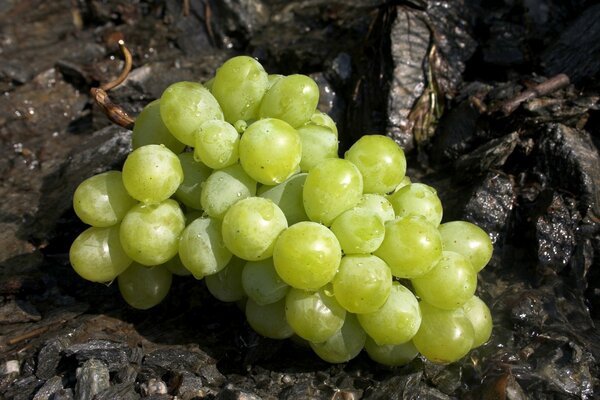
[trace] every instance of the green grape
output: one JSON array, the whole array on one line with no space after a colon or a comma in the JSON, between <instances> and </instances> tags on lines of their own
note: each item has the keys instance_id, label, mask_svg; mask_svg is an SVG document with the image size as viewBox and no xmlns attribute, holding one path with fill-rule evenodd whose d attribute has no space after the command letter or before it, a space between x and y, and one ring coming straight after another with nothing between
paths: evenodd
<instances>
[{"instance_id":1,"label":"green grape","mask_svg":"<svg viewBox=\"0 0 600 400\"><path fill-rule=\"evenodd\" d=\"M342 328L335 333L322 343L316 343L310 342L310 346L317 355L322 359L330 363L339 363L346 362L356 357L360 352L365 344L366 334L358 322L355 315L347 313Z\"/></svg>"},{"instance_id":2,"label":"green grape","mask_svg":"<svg viewBox=\"0 0 600 400\"><path fill-rule=\"evenodd\" d=\"M372 338L367 337L364 348L371 359L381 364L389 366L402 366L408 364L418 355L418 351L412 341L396 345L378 345Z\"/></svg>"},{"instance_id":3,"label":"green grape","mask_svg":"<svg viewBox=\"0 0 600 400\"><path fill-rule=\"evenodd\" d=\"M211 174L212 170L201 162L197 162L191 152L186 152L178 155L183 172L184 179L175 192L174 197L187 207L198 210L202 209L201 200L202 185L208 178Z\"/></svg>"},{"instance_id":4,"label":"green grape","mask_svg":"<svg viewBox=\"0 0 600 400\"><path fill-rule=\"evenodd\" d=\"M173 275L182 276L187 276L191 275L191 272L186 268L185 267L181 261L181 260L178 254L176 256L172 258L162 265L170 271Z\"/></svg>"},{"instance_id":5,"label":"green grape","mask_svg":"<svg viewBox=\"0 0 600 400\"><path fill-rule=\"evenodd\" d=\"M174 153L164 146L160 145L146 145L135 150L129 154L123 166L122 175L123 183L128 193L134 198L144 203L159 203L174 194L184 178L181 164L178 157Z\"/></svg>"},{"instance_id":6,"label":"green grape","mask_svg":"<svg viewBox=\"0 0 600 400\"><path fill-rule=\"evenodd\" d=\"M467 257L471 263L475 271L478 272L486 266L492 256L493 250L493 245L488 234L482 229L476 225L465 221L451 221L443 224L439 226L439 231L441 235L444 250L453 251L461 254Z\"/></svg>"},{"instance_id":7,"label":"green grape","mask_svg":"<svg viewBox=\"0 0 600 400\"><path fill-rule=\"evenodd\" d=\"M419 297L428 303L436 307L450 310L458 308L471 299L475 292L477 284L477 275L467 258L458 253L443 250L442 257L432 269L423 275L412 279L412 283L416 293Z\"/></svg>"},{"instance_id":8,"label":"green grape","mask_svg":"<svg viewBox=\"0 0 600 400\"><path fill-rule=\"evenodd\" d=\"M397 185L392 194L396 192L404 187L409 185L412 184L411 180L409 176L404 176L404 177L401 182Z\"/></svg>"},{"instance_id":9,"label":"green grape","mask_svg":"<svg viewBox=\"0 0 600 400\"><path fill-rule=\"evenodd\" d=\"M207 89L212 92L212 88L214 81L215 78L213 77L207 81L203 83L203 86Z\"/></svg>"},{"instance_id":10,"label":"green grape","mask_svg":"<svg viewBox=\"0 0 600 400\"><path fill-rule=\"evenodd\" d=\"M170 289L172 281L172 274L166 267L162 266L146 267L136 263L132 263L131 266L118 277L118 284L121 295L130 306L137 309L146 310L159 304L167 295Z\"/></svg>"},{"instance_id":11,"label":"green grape","mask_svg":"<svg viewBox=\"0 0 600 400\"><path fill-rule=\"evenodd\" d=\"M269 89L277 82L284 77L284 75L278 74L269 74L268 77L268 89Z\"/></svg>"},{"instance_id":12,"label":"green grape","mask_svg":"<svg viewBox=\"0 0 600 400\"><path fill-rule=\"evenodd\" d=\"M329 115L318 110L316 110L310 118L310 122L315 125L328 128L338 137L338 132L336 124L333 120Z\"/></svg>"},{"instance_id":13,"label":"green grape","mask_svg":"<svg viewBox=\"0 0 600 400\"><path fill-rule=\"evenodd\" d=\"M248 126L248 124L246 121L242 120L237 120L233 125L237 132L240 134L244 133ZM238 144L238 158L239 156L239 142Z\"/></svg>"},{"instance_id":14,"label":"green grape","mask_svg":"<svg viewBox=\"0 0 600 400\"><path fill-rule=\"evenodd\" d=\"M253 120L258 118L258 110L262 99L268 87L269 82L268 76L263 67L257 60L247 56L237 56L228 60L218 69L213 82L211 91L221 106L226 121L233 123L238 120Z\"/></svg>"},{"instance_id":15,"label":"green grape","mask_svg":"<svg viewBox=\"0 0 600 400\"><path fill-rule=\"evenodd\" d=\"M342 306L338 304L334 297L328 294L326 290L320 290L314 292L291 288L286 297L285 306L286 318L289 324L298 336L311 342L318 343L324 342L338 331L343 326L346 315L346 311Z\"/></svg>"},{"instance_id":16,"label":"green grape","mask_svg":"<svg viewBox=\"0 0 600 400\"><path fill-rule=\"evenodd\" d=\"M469 352L472 347L474 335L472 324L466 316L462 308L454 310L445 310L437 308L422 301L420 305L422 317L422 321L419 330L413 339L413 342L418 351L429 360L435 363L444 364L454 362L462 358Z\"/></svg>"},{"instance_id":17,"label":"green grape","mask_svg":"<svg viewBox=\"0 0 600 400\"><path fill-rule=\"evenodd\" d=\"M354 208L344 212L333 220L331 227L331 231L335 234L338 239L342 249L345 254L367 254L376 250L381 244L384 238L385 232L385 225L381 218L373 212L362 208Z\"/></svg>"},{"instance_id":18,"label":"green grape","mask_svg":"<svg viewBox=\"0 0 600 400\"><path fill-rule=\"evenodd\" d=\"M215 170L207 179L202 187L201 194L201 201L202 209L210 216L218 219L222 219L229 208L234 204L241 200L255 195L256 191L256 181L249 177L239 164L235 164L220 170Z\"/></svg>"},{"instance_id":19,"label":"green grape","mask_svg":"<svg viewBox=\"0 0 600 400\"><path fill-rule=\"evenodd\" d=\"M308 123L298 128L297 131L300 137L302 146L302 157L300 163L300 167L303 172L307 172L323 160L330 158L338 158L338 141L337 134L327 127L322 126L311 123Z\"/></svg>"},{"instance_id":20,"label":"green grape","mask_svg":"<svg viewBox=\"0 0 600 400\"><path fill-rule=\"evenodd\" d=\"M377 257L372 255L347 255L342 258L338 271L333 280L333 290L337 301L348 311L355 313L369 313L378 310L386 301L390 293L392 286L392 277L390 269L384 261Z\"/></svg>"},{"instance_id":21,"label":"green grape","mask_svg":"<svg viewBox=\"0 0 600 400\"><path fill-rule=\"evenodd\" d=\"M386 233L382 245L373 253L385 261L391 269L393 276L411 279L423 275L436 265L442 254L442 243L440 234L436 228L422 217L418 216L408 216L389 221L385 224Z\"/></svg>"},{"instance_id":22,"label":"green grape","mask_svg":"<svg viewBox=\"0 0 600 400\"><path fill-rule=\"evenodd\" d=\"M292 175L298 168L302 154L301 141L297 131L291 126L283 121L271 118L267 118L252 123L245 131L240 141L239 148L240 163L248 175L260 183L267 185L274 185L284 181Z\"/></svg>"},{"instance_id":23,"label":"green grape","mask_svg":"<svg viewBox=\"0 0 600 400\"><path fill-rule=\"evenodd\" d=\"M197 279L202 279L204 276L214 274L223 269L230 261L233 255L226 247L222 239L221 222L212 218L203 217L193 220L183 231L180 237L178 249L180 259L183 264L193 275Z\"/></svg>"},{"instance_id":24,"label":"green grape","mask_svg":"<svg viewBox=\"0 0 600 400\"><path fill-rule=\"evenodd\" d=\"M112 281L132 263L132 259L126 254L121 245L119 237L119 225L111 227L103 228L91 227L80 234L74 241L71 246L69 254L70 262L74 270L83 278L90 281L103 283Z\"/></svg>"},{"instance_id":25,"label":"green grape","mask_svg":"<svg viewBox=\"0 0 600 400\"><path fill-rule=\"evenodd\" d=\"M258 189L258 196L269 199L279 206L284 213L290 226L298 222L308 220L304 207L302 193L307 174L301 173L292 176L285 181L275 186L269 186L265 185Z\"/></svg>"},{"instance_id":26,"label":"green grape","mask_svg":"<svg viewBox=\"0 0 600 400\"><path fill-rule=\"evenodd\" d=\"M251 197L240 201L230 207L223 219L222 228L223 240L228 249L237 256L249 261L256 261L270 258L273 254L276 239L287 227L287 222L285 216L279 207L270 200L257 197Z\"/></svg>"},{"instance_id":27,"label":"green grape","mask_svg":"<svg viewBox=\"0 0 600 400\"><path fill-rule=\"evenodd\" d=\"M285 306L285 298L273 303L262 305L256 303L253 299L249 298L246 303L245 312L247 320L251 327L259 334L266 337L276 339L284 339L293 336L294 332L292 328L288 323L286 319Z\"/></svg>"},{"instance_id":28,"label":"green grape","mask_svg":"<svg viewBox=\"0 0 600 400\"><path fill-rule=\"evenodd\" d=\"M358 168L363 176L365 193L376 193L383 194L393 191L400 183L405 175L406 171L406 159L403 151L391 138L380 135L365 135L358 140L345 154L345 158L355 164Z\"/></svg>"},{"instance_id":29,"label":"green grape","mask_svg":"<svg viewBox=\"0 0 600 400\"><path fill-rule=\"evenodd\" d=\"M219 300L225 302L233 302L238 301L245 297L246 295L242 286L242 272L246 261L235 257L234 256L229 263L222 269L214 274L208 275L204 278L207 288L212 295Z\"/></svg>"},{"instance_id":30,"label":"green grape","mask_svg":"<svg viewBox=\"0 0 600 400\"><path fill-rule=\"evenodd\" d=\"M125 216L120 226L120 237L121 243L127 255L140 264L150 266L163 264L177 254L179 237L185 226L185 218L177 202L169 198L162 203L150 205L139 204L133 207Z\"/></svg>"},{"instance_id":31,"label":"green grape","mask_svg":"<svg viewBox=\"0 0 600 400\"><path fill-rule=\"evenodd\" d=\"M195 159L202 162L211 168L216 169L220 169L237 163L239 156L239 146L240 136L235 128L227 122L219 120L211 120L202 124L196 134L194 154Z\"/></svg>"},{"instance_id":32,"label":"green grape","mask_svg":"<svg viewBox=\"0 0 600 400\"><path fill-rule=\"evenodd\" d=\"M421 314L418 301L412 292L398 282L393 282L391 290L387 299L383 306L373 312L368 313L358 314L358 318L361 325L368 335L379 345L389 344L394 345L404 343L412 339L418 330L421 323Z\"/></svg>"},{"instance_id":33,"label":"green grape","mask_svg":"<svg viewBox=\"0 0 600 400\"><path fill-rule=\"evenodd\" d=\"M336 273L341 259L341 249L338 241L333 233L324 226L314 222L304 221L293 225L281 233L275 244L273 259L277 273L286 283L295 288L307 290L316 290L331 281Z\"/></svg>"},{"instance_id":34,"label":"green grape","mask_svg":"<svg viewBox=\"0 0 600 400\"><path fill-rule=\"evenodd\" d=\"M138 202L128 194L123 184L121 171L109 171L91 177L83 181L76 189L73 196L73 207L78 217L86 224L97 227L107 227L115 225L120 222L129 209Z\"/></svg>"},{"instance_id":35,"label":"green grape","mask_svg":"<svg viewBox=\"0 0 600 400\"><path fill-rule=\"evenodd\" d=\"M326 159L316 166L308 173L303 190L303 198L305 210L308 216L312 221L319 222L329 226L338 215L353 207L360 201L363 190L363 182L360 172L351 162L341 159Z\"/></svg>"},{"instance_id":36,"label":"green grape","mask_svg":"<svg viewBox=\"0 0 600 400\"><path fill-rule=\"evenodd\" d=\"M280 278L275 269L272 258L260 261L248 262L244 267L242 274L242 285L247 296L253 300L256 304L261 305L271 304L280 300L285 297L290 287Z\"/></svg>"},{"instance_id":37,"label":"green grape","mask_svg":"<svg viewBox=\"0 0 600 400\"><path fill-rule=\"evenodd\" d=\"M211 92L199 83L182 81L170 85L163 93L160 99L160 115L165 125L172 134L181 142L189 146L195 146L195 133L204 122L210 120L224 120L223 113L219 104Z\"/></svg>"},{"instance_id":38,"label":"green grape","mask_svg":"<svg viewBox=\"0 0 600 400\"><path fill-rule=\"evenodd\" d=\"M443 210L441 202L435 190L430 186L420 183L414 183L405 186L388 196L388 199L392 205L397 216L402 217L412 215L418 215L423 216L430 223L437 227L442 220Z\"/></svg>"},{"instance_id":39,"label":"green grape","mask_svg":"<svg viewBox=\"0 0 600 400\"><path fill-rule=\"evenodd\" d=\"M363 195L358 203L355 208L364 209L376 213L380 217L384 224L389 221L395 219L395 213L392 204L388 201L386 197L382 195L368 193Z\"/></svg>"},{"instance_id":40,"label":"green grape","mask_svg":"<svg viewBox=\"0 0 600 400\"><path fill-rule=\"evenodd\" d=\"M182 152L185 148L185 144L181 142L174 137L163 123L160 113L160 100L155 100L145 106L141 113L136 118L132 133L132 148L136 149L143 146L151 144L163 145L172 151L177 154Z\"/></svg>"},{"instance_id":41,"label":"green grape","mask_svg":"<svg viewBox=\"0 0 600 400\"><path fill-rule=\"evenodd\" d=\"M260 108L259 113L260 118L276 118L285 121L294 127L298 127L306 123L311 117L315 111L319 100L319 88L315 81L309 77L304 75L294 74L277 79L264 95Z\"/></svg>"},{"instance_id":42,"label":"green grape","mask_svg":"<svg viewBox=\"0 0 600 400\"><path fill-rule=\"evenodd\" d=\"M466 302L462 307L466 316L472 324L474 331L474 340L472 345L472 349L478 347L488 341L491 336L493 325L491 313L486 304L477 296L474 296Z\"/></svg>"}]
</instances>

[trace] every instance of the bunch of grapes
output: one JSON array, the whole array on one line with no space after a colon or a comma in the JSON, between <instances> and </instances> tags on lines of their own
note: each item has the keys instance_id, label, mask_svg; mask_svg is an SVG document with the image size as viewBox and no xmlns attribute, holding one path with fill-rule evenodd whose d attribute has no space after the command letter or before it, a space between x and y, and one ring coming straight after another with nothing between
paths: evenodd
<instances>
[{"instance_id":1,"label":"bunch of grapes","mask_svg":"<svg viewBox=\"0 0 600 400\"><path fill-rule=\"evenodd\" d=\"M492 245L488 235L477 226L460 220L442 224L442 205L434 189L405 177L406 161L402 149L388 136L364 135L339 159L337 127L330 117L317 110L320 89L308 75L269 75L257 60L243 56L230 59L217 70L215 77L204 84L182 81L169 86L159 99L147 105L135 122L132 150L121 171L108 171L85 180L76 190L73 201L76 214L91 227L75 239L69 254L75 272L94 283L117 280L122 297L134 308L145 309L155 306L167 295L174 274L204 279L209 291L222 302L244 301L247 320L255 331L267 337L281 339L295 335L306 340L319 357L333 363L349 361L364 348L372 359L386 365L403 365L420 353L435 363L454 362L490 338L492 323L488 307L476 296L477 274L491 259Z\"/></svg>"}]
</instances>

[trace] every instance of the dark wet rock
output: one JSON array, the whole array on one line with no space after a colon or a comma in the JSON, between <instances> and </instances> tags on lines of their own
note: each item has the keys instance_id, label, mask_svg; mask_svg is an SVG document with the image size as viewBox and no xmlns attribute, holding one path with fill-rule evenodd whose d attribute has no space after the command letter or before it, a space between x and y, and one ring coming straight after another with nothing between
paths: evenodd
<instances>
[{"instance_id":1,"label":"dark wet rock","mask_svg":"<svg viewBox=\"0 0 600 400\"><path fill-rule=\"evenodd\" d=\"M253 37L257 33L269 22L271 10L269 6L262 1L236 0L226 0L224 1L212 1L208 2L211 15L210 22L212 32L214 32L214 39L220 46L225 48L232 47L239 48L246 45L249 37Z\"/></svg>"},{"instance_id":2,"label":"dark wet rock","mask_svg":"<svg viewBox=\"0 0 600 400\"><path fill-rule=\"evenodd\" d=\"M325 397L324 393L319 389L312 382L305 381L296 384L285 388L280 392L279 397L280 400L292 400L296 399L319 400Z\"/></svg>"},{"instance_id":3,"label":"dark wet rock","mask_svg":"<svg viewBox=\"0 0 600 400\"><path fill-rule=\"evenodd\" d=\"M30 375L26 377L13 381L11 385L3 394L7 400L27 400L33 397L35 393L39 388L43 386L44 381Z\"/></svg>"},{"instance_id":4,"label":"dark wet rock","mask_svg":"<svg viewBox=\"0 0 600 400\"><path fill-rule=\"evenodd\" d=\"M408 398L420 398L424 395L424 398L440 400L449 400L448 396L438 390L424 386L421 380L423 372L416 372L393 376L366 390L363 399L368 400L398 400Z\"/></svg>"},{"instance_id":5,"label":"dark wet rock","mask_svg":"<svg viewBox=\"0 0 600 400\"><path fill-rule=\"evenodd\" d=\"M73 357L81 363L90 360L95 360L103 362L110 372L118 370L129 363L128 354L130 352L129 348L126 344L105 340L92 340L87 342L72 345L67 347L64 351L65 355L69 357Z\"/></svg>"},{"instance_id":6,"label":"dark wet rock","mask_svg":"<svg viewBox=\"0 0 600 400\"><path fill-rule=\"evenodd\" d=\"M50 396L49 400L72 400L74 399L73 390L69 388L70 389L66 389L60 390L56 392L52 395Z\"/></svg>"},{"instance_id":7,"label":"dark wet rock","mask_svg":"<svg viewBox=\"0 0 600 400\"><path fill-rule=\"evenodd\" d=\"M600 216L600 156L589 134L584 131L570 128L560 124L550 124L542 132L542 136L539 145L540 149L539 161L544 173L548 176L551 185L574 194L579 200L579 209L583 216L590 212Z\"/></svg>"},{"instance_id":8,"label":"dark wet rock","mask_svg":"<svg viewBox=\"0 0 600 400\"><path fill-rule=\"evenodd\" d=\"M36 376L43 379L49 379L57 373L57 369L62 357L62 353L68 345L68 342L62 338L54 338L46 342L39 352L37 359L37 363Z\"/></svg>"},{"instance_id":9,"label":"dark wet rock","mask_svg":"<svg viewBox=\"0 0 600 400\"><path fill-rule=\"evenodd\" d=\"M544 213L535 221L538 259L541 266L549 267L559 272L568 265L571 258L575 250L576 233L580 217L577 212L573 201L565 201L562 196L554 193L549 204L545 208Z\"/></svg>"},{"instance_id":10,"label":"dark wet rock","mask_svg":"<svg viewBox=\"0 0 600 400\"><path fill-rule=\"evenodd\" d=\"M46 381L43 386L39 389L33 398L33 400L47 400L57 392L63 389L63 384L61 376L54 376Z\"/></svg>"},{"instance_id":11,"label":"dark wet rock","mask_svg":"<svg viewBox=\"0 0 600 400\"><path fill-rule=\"evenodd\" d=\"M506 162L508 158L512 153L519 142L519 136L516 131L506 136L496 139L491 140L487 143L460 157L455 164L458 179L472 179L472 176L496 169L500 169Z\"/></svg>"},{"instance_id":12,"label":"dark wet rock","mask_svg":"<svg viewBox=\"0 0 600 400\"><path fill-rule=\"evenodd\" d=\"M175 372L180 371L189 371L198 374L208 365L213 363L212 358L198 348L191 348L187 349L179 348L166 348L156 350L146 355L143 362L145 366L161 371L161 375L169 371Z\"/></svg>"},{"instance_id":13,"label":"dark wet rock","mask_svg":"<svg viewBox=\"0 0 600 400\"><path fill-rule=\"evenodd\" d=\"M140 399L140 395L137 393L135 391L134 383L130 382L128 383L123 383L112 385L108 388L98 393L94 398L96 400L135 400Z\"/></svg>"},{"instance_id":14,"label":"dark wet rock","mask_svg":"<svg viewBox=\"0 0 600 400\"><path fill-rule=\"evenodd\" d=\"M490 172L485 177L483 181L477 187L465 205L463 215L465 220L475 223L487 232L490 236L493 243L502 244L503 237L509 222L515 202L516 196L514 184L511 177L499 172Z\"/></svg>"},{"instance_id":15,"label":"dark wet rock","mask_svg":"<svg viewBox=\"0 0 600 400\"><path fill-rule=\"evenodd\" d=\"M216 400L263 400L260 396L243 390L237 389L232 386L228 386L219 392L220 393L216 396Z\"/></svg>"},{"instance_id":16,"label":"dark wet rock","mask_svg":"<svg viewBox=\"0 0 600 400\"><path fill-rule=\"evenodd\" d=\"M117 372L115 376L115 381L121 383L126 384L131 383L135 383L137 377L139 372L139 367L128 364L121 367Z\"/></svg>"},{"instance_id":17,"label":"dark wet rock","mask_svg":"<svg viewBox=\"0 0 600 400\"><path fill-rule=\"evenodd\" d=\"M600 5L596 4L591 6L583 12L571 24L560 36L546 51L543 56L543 60L545 71L548 75L552 75L560 73L566 73L574 83L580 83L598 76L600 72L600 44L597 39L600 35L600 28L597 22L600 18Z\"/></svg>"},{"instance_id":18,"label":"dark wet rock","mask_svg":"<svg viewBox=\"0 0 600 400\"><path fill-rule=\"evenodd\" d=\"M89 359L83 363L83 365L77 369L77 383L75 387L75 400L83 400L92 399L97 394L107 389L110 385L109 380L110 380L109 371L105 364L101 361L93 359Z\"/></svg>"},{"instance_id":19,"label":"dark wet rock","mask_svg":"<svg viewBox=\"0 0 600 400\"><path fill-rule=\"evenodd\" d=\"M38 321L42 318L39 312L32 304L25 300L20 299L8 298L3 301L0 305L0 324L7 324L23 322Z\"/></svg>"},{"instance_id":20,"label":"dark wet rock","mask_svg":"<svg viewBox=\"0 0 600 400\"><path fill-rule=\"evenodd\" d=\"M482 57L484 62L505 67L516 67L526 62L527 43L526 42L526 28L520 24L499 20L493 22L489 28L489 33L490 37L482 47Z\"/></svg>"},{"instance_id":21,"label":"dark wet rock","mask_svg":"<svg viewBox=\"0 0 600 400\"><path fill-rule=\"evenodd\" d=\"M141 394L145 397L149 397L157 395L163 395L167 394L167 386L165 382L158 378L152 378L145 382L140 385L140 390Z\"/></svg>"},{"instance_id":22,"label":"dark wet rock","mask_svg":"<svg viewBox=\"0 0 600 400\"><path fill-rule=\"evenodd\" d=\"M186 371L182 371L173 378L169 386L174 386L174 390L175 394L184 400L190 400L196 397L199 397L203 395L203 383L201 378L191 373Z\"/></svg>"}]
</instances>

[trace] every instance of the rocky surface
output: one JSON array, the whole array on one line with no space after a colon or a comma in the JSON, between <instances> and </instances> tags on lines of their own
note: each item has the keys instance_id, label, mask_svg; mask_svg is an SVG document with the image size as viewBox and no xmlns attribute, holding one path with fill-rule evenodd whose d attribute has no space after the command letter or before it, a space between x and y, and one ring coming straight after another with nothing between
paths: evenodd
<instances>
[{"instance_id":1,"label":"rocky surface","mask_svg":"<svg viewBox=\"0 0 600 400\"><path fill-rule=\"evenodd\" d=\"M600 323L600 87L598 6L587 0L449 1L301 1L263 0L189 1L170 0L129 2L121 0L56 2L8 0L0 3L0 196L0 341L0 397L10 399L274 399L537 398L590 399L599 396ZM88 89L117 76L123 65L115 42L124 37L133 54L133 69L124 84L110 92L112 100L134 115L174 80L207 81L226 58L239 53L255 55L272 73L309 73L321 85L321 107L337 120L343 150L365 133L386 133L398 141L408 152L410 177L436 186L445 208L445 220L468 219L487 229L496 249L491 264L480 273L478 294L491 306L494 322L493 339L458 363L438 366L419 358L402 368L384 368L362 355L343 365L328 365L297 341L272 341L252 332L236 305L220 303L210 296L202 282L177 277L166 302L146 312L131 310L120 298L116 286L91 284L79 279L68 264L68 245L84 227L75 217L69 200L77 184L86 177L119 166L130 148L130 131L112 125L93 103ZM571 82L517 103L515 97L560 73L566 73Z\"/></svg>"}]
</instances>

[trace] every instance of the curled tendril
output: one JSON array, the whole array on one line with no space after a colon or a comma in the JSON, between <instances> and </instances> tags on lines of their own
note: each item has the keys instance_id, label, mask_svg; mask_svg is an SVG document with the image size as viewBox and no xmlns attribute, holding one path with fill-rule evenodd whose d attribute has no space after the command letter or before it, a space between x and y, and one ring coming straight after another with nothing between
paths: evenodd
<instances>
[{"instance_id":1,"label":"curled tendril","mask_svg":"<svg viewBox=\"0 0 600 400\"><path fill-rule=\"evenodd\" d=\"M119 106L113 103L108 96L107 92L121 84L127 77L132 67L132 57L123 40L119 40L118 44L124 57L125 65L120 75L115 80L90 89L90 93L96 103L110 120L115 123L126 128L132 128L135 121L135 119L131 117Z\"/></svg>"}]
</instances>

